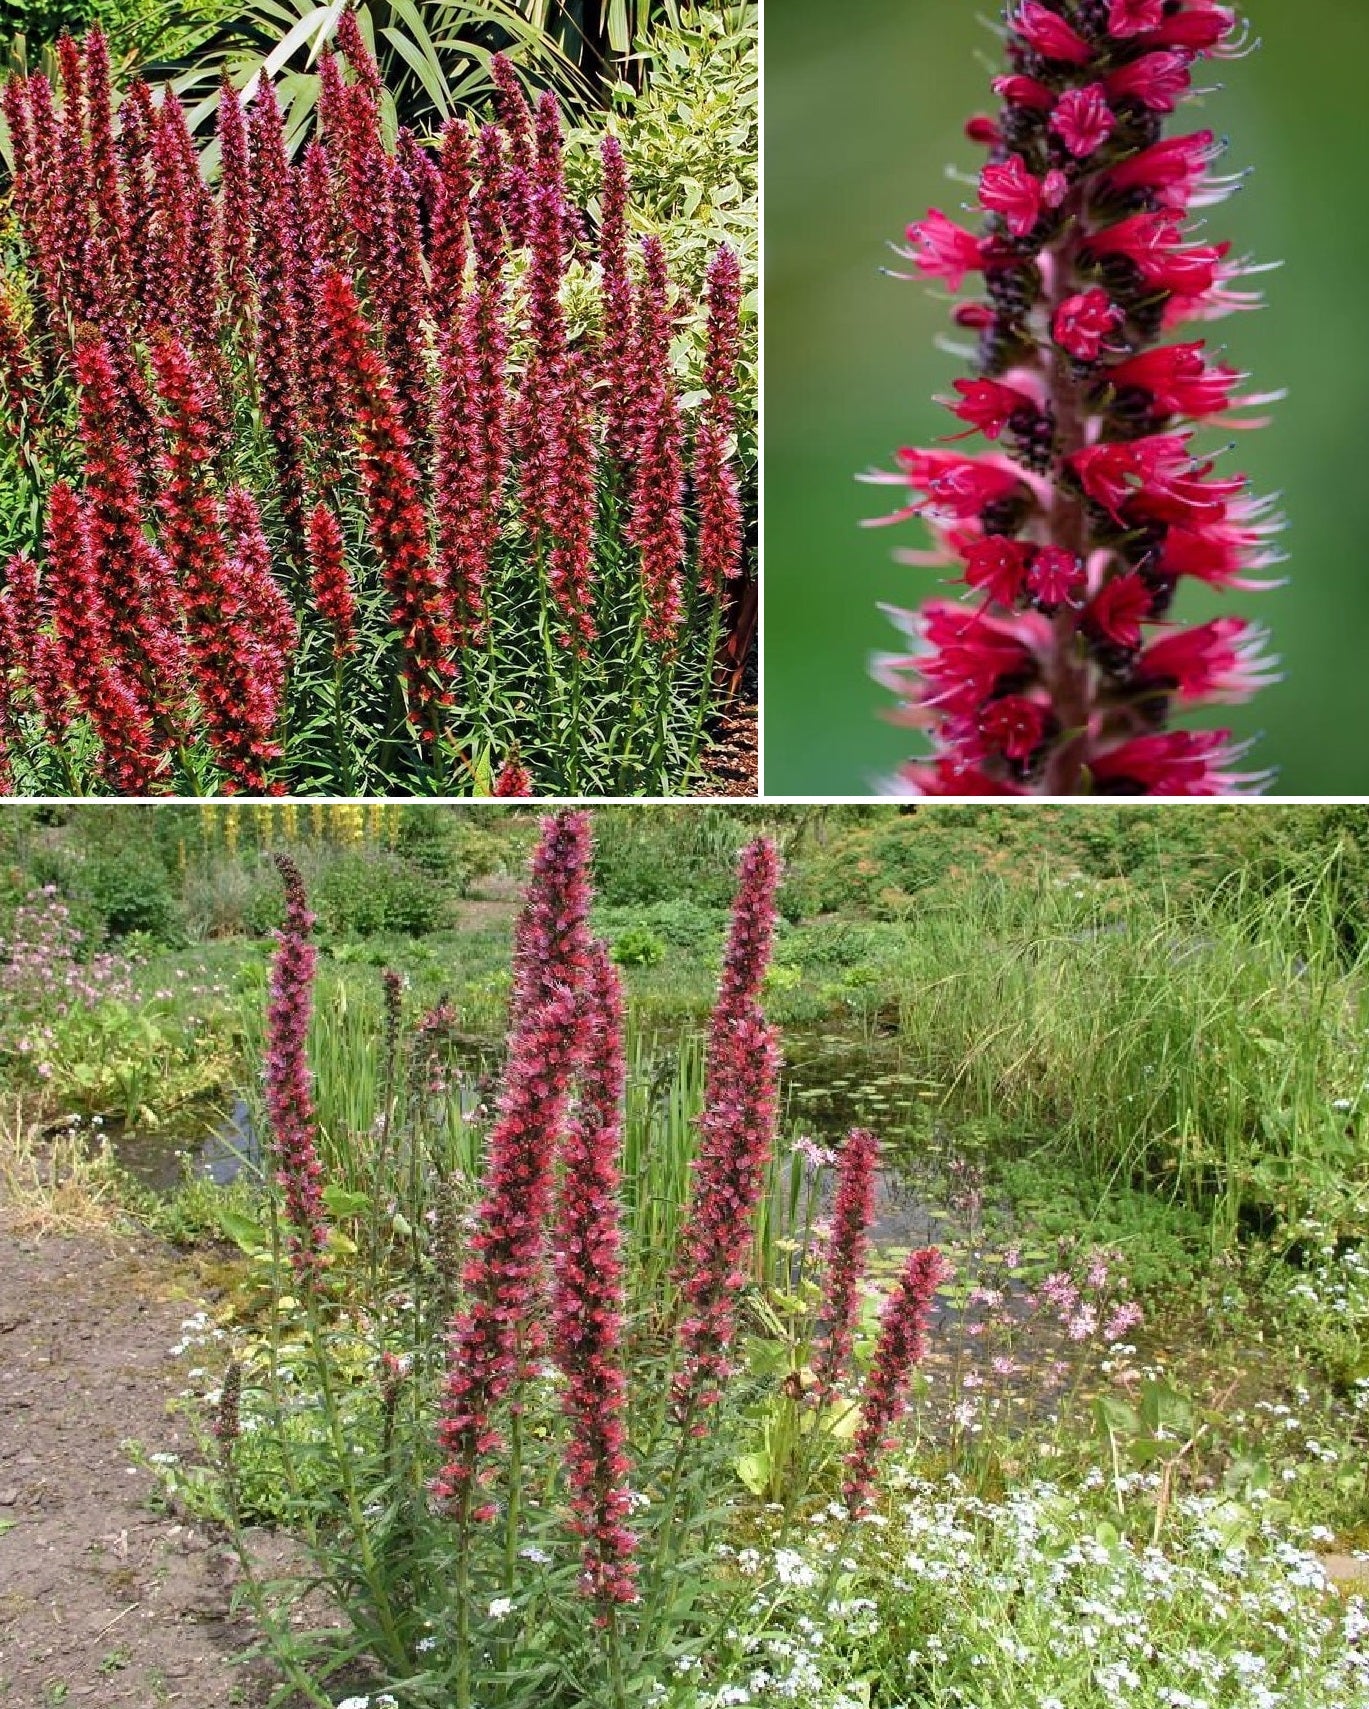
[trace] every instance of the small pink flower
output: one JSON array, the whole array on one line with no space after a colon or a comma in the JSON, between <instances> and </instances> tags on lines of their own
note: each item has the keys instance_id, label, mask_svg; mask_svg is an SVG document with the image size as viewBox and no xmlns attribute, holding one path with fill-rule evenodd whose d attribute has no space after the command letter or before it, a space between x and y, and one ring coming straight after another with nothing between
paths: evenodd
<instances>
[{"instance_id":1,"label":"small pink flower","mask_svg":"<svg viewBox=\"0 0 1369 1709\"><path fill-rule=\"evenodd\" d=\"M1101 83L1094 83L1083 88L1068 90L1056 104L1050 122L1050 129L1061 138L1071 155L1080 160L1088 158L1113 134L1116 123Z\"/></svg>"},{"instance_id":2,"label":"small pink flower","mask_svg":"<svg viewBox=\"0 0 1369 1709\"><path fill-rule=\"evenodd\" d=\"M1026 237L1037 225L1043 206L1043 183L1028 171L1019 155L1011 154L1004 163L992 163L984 167L980 177L979 190L981 204L988 211L1002 214L1011 233L1017 237Z\"/></svg>"},{"instance_id":3,"label":"small pink flower","mask_svg":"<svg viewBox=\"0 0 1369 1709\"><path fill-rule=\"evenodd\" d=\"M914 247L913 259L920 272L930 277L943 279L952 291L960 290L966 273L983 267L984 251L981 241L933 208L924 220L910 225L907 231L908 242Z\"/></svg>"},{"instance_id":4,"label":"small pink flower","mask_svg":"<svg viewBox=\"0 0 1369 1709\"><path fill-rule=\"evenodd\" d=\"M1045 58L1072 64L1085 64L1092 58L1094 51L1090 44L1062 17L1038 0L1026 0L1019 12L1011 21L1012 28L1033 48Z\"/></svg>"},{"instance_id":5,"label":"small pink flower","mask_svg":"<svg viewBox=\"0 0 1369 1709\"><path fill-rule=\"evenodd\" d=\"M1117 330L1123 319L1122 312L1109 298L1103 289L1095 287L1066 299L1057 310L1051 325L1056 344L1080 361L1093 362L1098 359L1109 336Z\"/></svg>"}]
</instances>

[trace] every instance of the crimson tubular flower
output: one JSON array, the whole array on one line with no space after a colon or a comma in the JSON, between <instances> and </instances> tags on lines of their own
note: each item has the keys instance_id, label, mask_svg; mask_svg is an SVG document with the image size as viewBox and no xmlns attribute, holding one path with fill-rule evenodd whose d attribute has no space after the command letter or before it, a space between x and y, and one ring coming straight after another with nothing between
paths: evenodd
<instances>
[{"instance_id":1,"label":"crimson tubular flower","mask_svg":"<svg viewBox=\"0 0 1369 1709\"><path fill-rule=\"evenodd\" d=\"M876 658L874 676L901 699L895 720L927 731L933 753L904 767L894 787L912 794L1245 794L1267 780L1237 769L1243 751L1227 732L1170 728L1177 708L1244 701L1275 677L1260 628L1236 616L1181 630L1170 619L1180 581L1190 577L1217 589L1270 586L1249 578L1277 560L1268 543L1280 519L1192 443L1202 425L1261 426L1231 414L1272 400L1235 394L1244 376L1205 355L1202 341L1158 343L1172 328L1258 306L1258 295L1235 285L1252 267L1185 229L1190 209L1218 203L1238 181L1210 174L1221 149L1210 131L1164 138L1162 123L1189 91L1195 62L1238 51L1234 11L1211 0L1014 0L1007 14L1008 73L994 80L1000 114L971 120L967 133L990 151L979 181L980 229L971 232L935 209L909 227L907 255L919 273L958 291L968 275L982 277L984 298L956 308L956 324L978 333L977 377L957 380L947 407L988 449L902 449L896 471L867 478L908 489L908 501L884 522L922 517L933 535L934 551L899 554L907 563L955 566L967 597L889 613L915 644L911 653Z\"/></svg>"}]
</instances>

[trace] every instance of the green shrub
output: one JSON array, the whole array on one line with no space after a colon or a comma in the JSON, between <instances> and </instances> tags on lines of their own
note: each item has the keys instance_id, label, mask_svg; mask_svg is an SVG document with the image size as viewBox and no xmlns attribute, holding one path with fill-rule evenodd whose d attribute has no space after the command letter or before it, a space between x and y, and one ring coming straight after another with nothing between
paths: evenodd
<instances>
[{"instance_id":1,"label":"green shrub","mask_svg":"<svg viewBox=\"0 0 1369 1709\"><path fill-rule=\"evenodd\" d=\"M357 852L344 855L326 867L314 891L314 902L323 931L330 935L368 937L385 931L420 937L439 928L445 912L445 898L430 876L396 856Z\"/></svg>"},{"instance_id":2,"label":"green shrub","mask_svg":"<svg viewBox=\"0 0 1369 1709\"><path fill-rule=\"evenodd\" d=\"M634 926L627 929L613 941L611 952L613 961L622 967L651 967L660 964L666 957L667 947L661 938L644 926Z\"/></svg>"},{"instance_id":3,"label":"green shrub","mask_svg":"<svg viewBox=\"0 0 1369 1709\"><path fill-rule=\"evenodd\" d=\"M171 946L181 943L185 936L181 913L164 867L149 848L128 847L84 861L73 876L72 888L75 899L86 904L111 938L121 938L135 932L158 943Z\"/></svg>"}]
</instances>

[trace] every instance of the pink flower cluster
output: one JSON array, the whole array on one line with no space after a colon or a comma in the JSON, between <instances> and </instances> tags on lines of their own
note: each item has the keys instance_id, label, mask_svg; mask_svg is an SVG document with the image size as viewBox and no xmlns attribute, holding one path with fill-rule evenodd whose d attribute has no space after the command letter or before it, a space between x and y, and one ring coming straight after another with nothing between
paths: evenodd
<instances>
[{"instance_id":1,"label":"pink flower cluster","mask_svg":"<svg viewBox=\"0 0 1369 1709\"><path fill-rule=\"evenodd\" d=\"M267 1015L265 1098L278 1181L283 1190L290 1229L290 1254L297 1276L306 1283L317 1275L328 1235L322 1195L322 1173L315 1140L316 1121L307 1045L317 953L311 939L314 922L298 867L287 854L275 856L285 889L285 917L272 967Z\"/></svg>"},{"instance_id":2,"label":"pink flower cluster","mask_svg":"<svg viewBox=\"0 0 1369 1709\"><path fill-rule=\"evenodd\" d=\"M738 1296L746 1281L752 1254L752 1226L774 1145L779 1064L778 1036L765 1018L760 999L773 939L780 866L777 850L768 839L759 839L743 851L724 965L709 1028L705 1074L705 1098L681 1252L675 1275L683 1313L678 1326L680 1361L672 1389L674 1412L691 1429L702 1434L701 1412L717 1403L730 1368L729 1351L735 1335Z\"/></svg>"},{"instance_id":3,"label":"pink flower cluster","mask_svg":"<svg viewBox=\"0 0 1369 1709\"><path fill-rule=\"evenodd\" d=\"M1238 283L1251 266L1189 226L1190 210L1217 204L1239 181L1210 172L1222 149L1210 131L1164 137L1164 121L1188 93L1197 61L1235 53L1233 10L1212 0L1014 0L1008 11L1008 72L993 81L1002 108L967 127L989 156L978 181L983 224L973 232L934 209L908 229L908 257L918 273L958 291L971 274L982 281L983 299L959 305L954 320L978 336L977 372L942 402L988 450L902 449L896 471L868 477L908 491L889 523L919 517L933 534L932 551L900 554L909 563L952 567L967 596L890 612L914 648L876 660L876 678L900 698L897 721L927 732L933 752L904 768L896 787L922 795L1138 794L1207 795L1249 792L1264 780L1241 770L1230 732L1171 728L1176 710L1244 701L1275 676L1262 629L1234 615L1179 629L1171 613L1185 579L1223 590L1270 585L1250 578L1276 561L1269 540L1280 524L1271 507L1193 443L1199 429L1261 426L1240 413L1273 400L1240 393L1244 375L1207 355L1201 340L1157 343L1171 329L1258 306L1258 296Z\"/></svg>"}]
</instances>

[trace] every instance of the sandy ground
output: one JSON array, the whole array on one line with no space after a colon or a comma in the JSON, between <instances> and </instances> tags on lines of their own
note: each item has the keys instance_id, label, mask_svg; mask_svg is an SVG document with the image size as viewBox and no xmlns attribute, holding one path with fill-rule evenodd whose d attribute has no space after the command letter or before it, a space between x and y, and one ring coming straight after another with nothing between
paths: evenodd
<instances>
[{"instance_id":1,"label":"sandy ground","mask_svg":"<svg viewBox=\"0 0 1369 1709\"><path fill-rule=\"evenodd\" d=\"M40 1709L63 1702L212 1709L265 1702L263 1683L231 1659L250 1642L250 1630L230 1615L231 1564L220 1541L158 1509L151 1475L132 1468L126 1442L137 1439L149 1453L188 1449L186 1426L168 1413L167 1402L184 1384L171 1350L198 1304L168 1259L152 1245L123 1237L19 1238L0 1229L0 1707Z\"/></svg>"}]
</instances>

